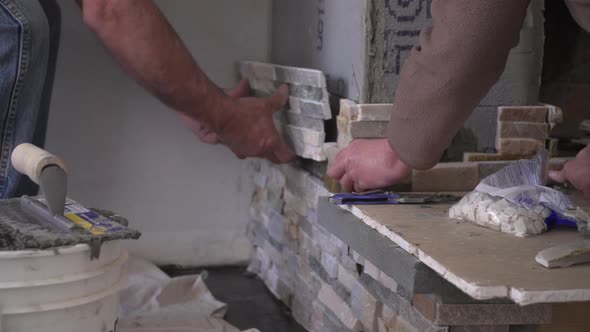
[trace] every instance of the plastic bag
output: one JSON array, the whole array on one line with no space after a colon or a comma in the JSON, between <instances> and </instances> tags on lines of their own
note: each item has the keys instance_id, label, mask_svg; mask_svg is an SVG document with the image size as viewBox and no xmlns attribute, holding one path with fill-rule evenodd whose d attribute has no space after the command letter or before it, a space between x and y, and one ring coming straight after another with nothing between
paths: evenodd
<instances>
[{"instance_id":1,"label":"plastic bag","mask_svg":"<svg viewBox=\"0 0 590 332\"><path fill-rule=\"evenodd\" d=\"M448 211L451 218L469 221L491 229L522 237L537 235L559 225L571 227L577 227L577 220L571 216L571 211L575 206L567 196L561 192L545 186L547 169L548 152L544 149L534 159L517 161L482 180L475 190L467 195Z\"/></svg>"}]
</instances>

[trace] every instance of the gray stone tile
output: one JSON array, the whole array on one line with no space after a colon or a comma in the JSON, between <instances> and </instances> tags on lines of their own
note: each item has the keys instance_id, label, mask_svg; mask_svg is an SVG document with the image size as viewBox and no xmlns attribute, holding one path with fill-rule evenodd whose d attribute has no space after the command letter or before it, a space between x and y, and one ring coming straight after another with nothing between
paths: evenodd
<instances>
[{"instance_id":1,"label":"gray stone tile","mask_svg":"<svg viewBox=\"0 0 590 332\"><path fill-rule=\"evenodd\" d=\"M324 132L324 120L316 118L308 117L301 114L285 111L285 117L287 123L298 127L301 127L317 131Z\"/></svg>"},{"instance_id":2,"label":"gray stone tile","mask_svg":"<svg viewBox=\"0 0 590 332\"><path fill-rule=\"evenodd\" d=\"M311 69L281 66L275 66L276 74L276 81L292 84L324 88L326 87L326 80L323 73L320 71Z\"/></svg>"},{"instance_id":3,"label":"gray stone tile","mask_svg":"<svg viewBox=\"0 0 590 332\"><path fill-rule=\"evenodd\" d=\"M298 98L296 97L289 97L289 105L291 112L305 116L320 119L324 119L326 120L331 119L331 110L329 104L324 102L320 102Z\"/></svg>"}]
</instances>

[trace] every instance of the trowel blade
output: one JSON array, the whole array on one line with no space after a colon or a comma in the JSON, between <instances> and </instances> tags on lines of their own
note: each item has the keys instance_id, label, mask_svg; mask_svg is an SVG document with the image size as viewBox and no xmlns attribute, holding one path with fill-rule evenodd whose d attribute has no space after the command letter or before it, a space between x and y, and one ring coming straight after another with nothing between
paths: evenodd
<instances>
[{"instance_id":1,"label":"trowel blade","mask_svg":"<svg viewBox=\"0 0 590 332\"><path fill-rule=\"evenodd\" d=\"M39 184L46 199L47 205L52 215L56 215L63 216L65 206L67 191L67 176L64 170L58 166L48 166L42 170L39 180Z\"/></svg>"}]
</instances>

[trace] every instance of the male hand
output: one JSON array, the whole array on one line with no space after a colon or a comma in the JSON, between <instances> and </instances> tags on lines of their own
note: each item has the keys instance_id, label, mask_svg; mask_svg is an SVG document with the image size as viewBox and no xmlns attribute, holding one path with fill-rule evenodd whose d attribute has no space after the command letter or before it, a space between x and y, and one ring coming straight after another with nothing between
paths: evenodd
<instances>
[{"instance_id":1,"label":"male hand","mask_svg":"<svg viewBox=\"0 0 590 332\"><path fill-rule=\"evenodd\" d=\"M553 180L560 183L569 182L577 189L581 191L587 199L590 199L590 146L588 146L579 152L575 159L566 163L561 171L551 171L548 176Z\"/></svg>"},{"instance_id":2,"label":"male hand","mask_svg":"<svg viewBox=\"0 0 590 332\"><path fill-rule=\"evenodd\" d=\"M273 120L273 113L281 110L288 100L288 89L286 85L281 86L274 95L268 98L262 98L246 97L248 93L248 86L247 81L242 81L228 102L224 104L224 113L216 131L219 140L234 152L238 158L257 157L265 158L275 163L285 163L293 160L295 156L292 150L279 135Z\"/></svg>"},{"instance_id":3,"label":"male hand","mask_svg":"<svg viewBox=\"0 0 590 332\"><path fill-rule=\"evenodd\" d=\"M193 132L203 143L212 144L218 144L220 141L218 136L212 129L212 128L193 118L184 114L185 113L178 113L187 125ZM234 98L240 98L248 96L249 92L249 87L247 81L243 80L234 89L230 89L224 90L227 96Z\"/></svg>"},{"instance_id":4,"label":"male hand","mask_svg":"<svg viewBox=\"0 0 590 332\"><path fill-rule=\"evenodd\" d=\"M371 140L354 140L350 146L340 152L337 156L334 163L328 171L327 175L339 181L345 191L363 192L368 190L386 188L398 182L410 174L411 170L397 155L391 148L386 139L373 139Z\"/></svg>"}]
</instances>

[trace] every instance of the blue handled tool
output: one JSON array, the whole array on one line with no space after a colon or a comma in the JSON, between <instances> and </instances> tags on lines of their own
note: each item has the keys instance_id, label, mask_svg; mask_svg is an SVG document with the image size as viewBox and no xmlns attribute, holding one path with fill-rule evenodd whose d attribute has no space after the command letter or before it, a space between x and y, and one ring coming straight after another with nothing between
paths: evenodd
<instances>
[{"instance_id":1,"label":"blue handled tool","mask_svg":"<svg viewBox=\"0 0 590 332\"><path fill-rule=\"evenodd\" d=\"M459 197L453 195L439 194L403 194L391 192L379 191L371 191L373 192L357 193L341 193L335 194L330 197L330 202L339 205L380 205L415 204L426 204L449 203L453 203L459 200Z\"/></svg>"}]
</instances>

